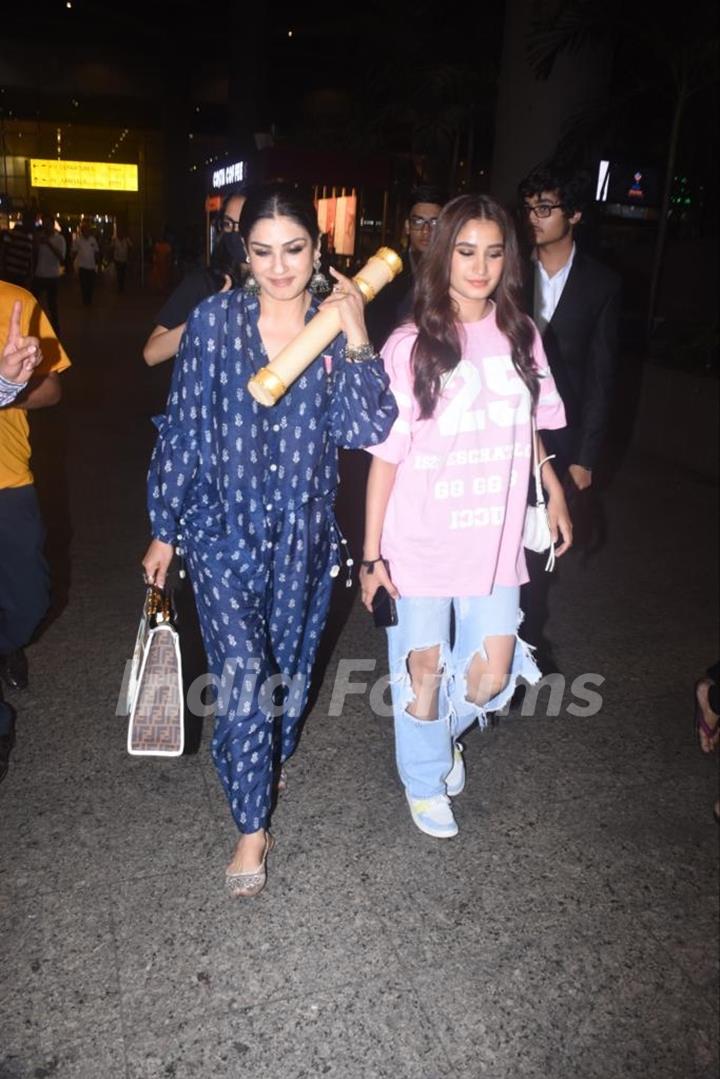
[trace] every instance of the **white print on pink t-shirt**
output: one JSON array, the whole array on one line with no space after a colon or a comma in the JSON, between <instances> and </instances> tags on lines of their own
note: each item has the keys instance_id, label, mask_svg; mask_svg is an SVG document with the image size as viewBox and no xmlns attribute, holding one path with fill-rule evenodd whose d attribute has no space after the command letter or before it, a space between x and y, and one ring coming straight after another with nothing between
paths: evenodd
<instances>
[{"instance_id":1,"label":"white print on pink t-shirt","mask_svg":"<svg viewBox=\"0 0 720 1079\"><path fill-rule=\"evenodd\" d=\"M486 429L488 423L507 428L524 419L530 420L530 396L515 369L510 355L505 355L480 357L480 368L470 361L462 359L445 382L443 388L443 394L450 388L450 384L459 381L463 383L449 404L438 417L438 430L442 436L451 436L457 433ZM517 399L514 404L502 399L489 401L486 409L473 407L482 393L483 385L501 398L510 395Z\"/></svg>"},{"instance_id":2,"label":"white print on pink t-shirt","mask_svg":"<svg viewBox=\"0 0 720 1079\"><path fill-rule=\"evenodd\" d=\"M382 553L389 561L393 579L402 595L446 596L487 595L495 584L509 586L524 582L527 575L521 540L526 507L531 453L531 394L513 366L507 339L498 331L494 309L484 320L462 326L465 342L461 361L444 380L434 416L423 420L414 397L411 355L416 332L406 327L393 334L382 352L400 413L386 441L369 452L398 466L386 512L382 538ZM536 332L533 351L541 386L536 413L538 430L565 426L564 410Z\"/></svg>"}]
</instances>

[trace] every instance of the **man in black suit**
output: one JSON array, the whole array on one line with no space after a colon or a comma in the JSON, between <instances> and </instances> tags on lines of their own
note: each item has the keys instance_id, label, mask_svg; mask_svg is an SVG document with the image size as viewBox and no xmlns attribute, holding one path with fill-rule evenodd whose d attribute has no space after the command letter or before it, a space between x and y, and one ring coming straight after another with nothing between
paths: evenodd
<instances>
[{"instance_id":1,"label":"man in black suit","mask_svg":"<svg viewBox=\"0 0 720 1079\"><path fill-rule=\"evenodd\" d=\"M413 307L413 293L416 270L431 241L437 219L447 199L445 192L432 185L423 185L415 188L410 195L407 214L404 224L404 231L408 247L403 257L403 271L378 294L378 298L367 307L366 318L368 333L374 345L379 351L395 328L412 317Z\"/></svg>"},{"instance_id":2,"label":"man in black suit","mask_svg":"<svg viewBox=\"0 0 720 1079\"><path fill-rule=\"evenodd\" d=\"M565 474L576 491L585 491L591 486L595 469L600 457L607 425L617 361L617 344L620 307L620 280L615 273L575 247L574 232L582 219L587 182L584 176L549 166L536 169L518 186L534 247L526 294L526 308L540 330L549 364L566 409L567 427L557 432L546 432L543 436L548 451L557 454L556 469Z\"/></svg>"},{"instance_id":3,"label":"man in black suit","mask_svg":"<svg viewBox=\"0 0 720 1079\"><path fill-rule=\"evenodd\" d=\"M573 234L582 219L588 185L584 175L550 165L535 169L518 187L533 246L526 280L525 305L541 333L548 361L566 410L567 426L563 430L542 432L547 452L557 455L553 465L565 484L571 511L581 534L586 531L592 508L588 502L606 431L617 362L620 303L620 279L616 274L577 248ZM542 629L547 618L550 575L543 571L544 557L528 556L531 583L523 587L522 605L525 612L524 637L538 648L541 667L548 674L556 667Z\"/></svg>"}]
</instances>

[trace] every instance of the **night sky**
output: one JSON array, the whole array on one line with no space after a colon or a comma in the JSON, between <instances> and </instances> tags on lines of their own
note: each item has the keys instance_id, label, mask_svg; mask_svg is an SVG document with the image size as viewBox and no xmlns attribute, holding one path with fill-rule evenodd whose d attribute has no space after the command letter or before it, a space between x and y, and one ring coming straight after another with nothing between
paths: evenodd
<instances>
[{"instance_id":1,"label":"night sky","mask_svg":"<svg viewBox=\"0 0 720 1079\"><path fill-rule=\"evenodd\" d=\"M488 164L494 139L505 8L502 0L469 9L458 0L435 3L391 3L370 0L353 8L285 3L213 6L199 2L106 3L89 0L42 0L32 5L32 21L17 4L4 10L0 53L0 113L54 122L178 130L231 144L242 133L271 132L277 140L360 153L424 154L442 161L451 154L454 132L461 131L464 146L471 128L478 168ZM678 154L681 169L710 191L717 179L717 8L706 0L695 0L687 15L641 0L630 8L619 0L608 0L603 6L572 0L595 40L607 47L608 85L576 136L576 153L594 158L608 153L663 168L680 81L679 60L690 57L691 84L685 100ZM108 77L107 93L90 93L82 73L90 67L96 75L122 69L125 81ZM28 69L23 86L1 74L14 61L16 70ZM202 167L209 151L201 147L188 161Z\"/></svg>"}]
</instances>

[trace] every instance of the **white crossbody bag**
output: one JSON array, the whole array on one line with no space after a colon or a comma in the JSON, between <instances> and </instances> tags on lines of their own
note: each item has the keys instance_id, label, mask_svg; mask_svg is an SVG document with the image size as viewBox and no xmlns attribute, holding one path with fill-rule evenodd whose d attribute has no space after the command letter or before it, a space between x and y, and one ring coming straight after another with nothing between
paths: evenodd
<instances>
[{"instance_id":1,"label":"white crossbody bag","mask_svg":"<svg viewBox=\"0 0 720 1079\"><path fill-rule=\"evenodd\" d=\"M556 558L555 551L541 478L541 467L547 461L553 459L555 455L549 455L540 460L538 454L535 420L534 414L531 419L532 457L532 466L535 490L535 503L527 506L523 536L523 545L530 550L539 553L549 552L544 569L549 573L554 569Z\"/></svg>"}]
</instances>

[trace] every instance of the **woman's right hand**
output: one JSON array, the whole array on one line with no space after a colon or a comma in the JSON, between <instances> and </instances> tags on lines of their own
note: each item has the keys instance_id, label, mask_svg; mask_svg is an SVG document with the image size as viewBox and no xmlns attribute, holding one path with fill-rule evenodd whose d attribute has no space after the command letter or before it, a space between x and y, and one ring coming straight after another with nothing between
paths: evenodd
<instances>
[{"instance_id":1,"label":"woman's right hand","mask_svg":"<svg viewBox=\"0 0 720 1079\"><path fill-rule=\"evenodd\" d=\"M154 584L161 589L165 587L168 570L174 554L174 546L170 544L155 538L151 542L142 561L146 584Z\"/></svg>"},{"instance_id":2,"label":"woman's right hand","mask_svg":"<svg viewBox=\"0 0 720 1079\"><path fill-rule=\"evenodd\" d=\"M361 564L359 576L360 581L362 602L368 611L372 611L372 600L378 588L384 586L395 600L400 596L393 583L384 561L375 561L371 571Z\"/></svg>"}]
</instances>

